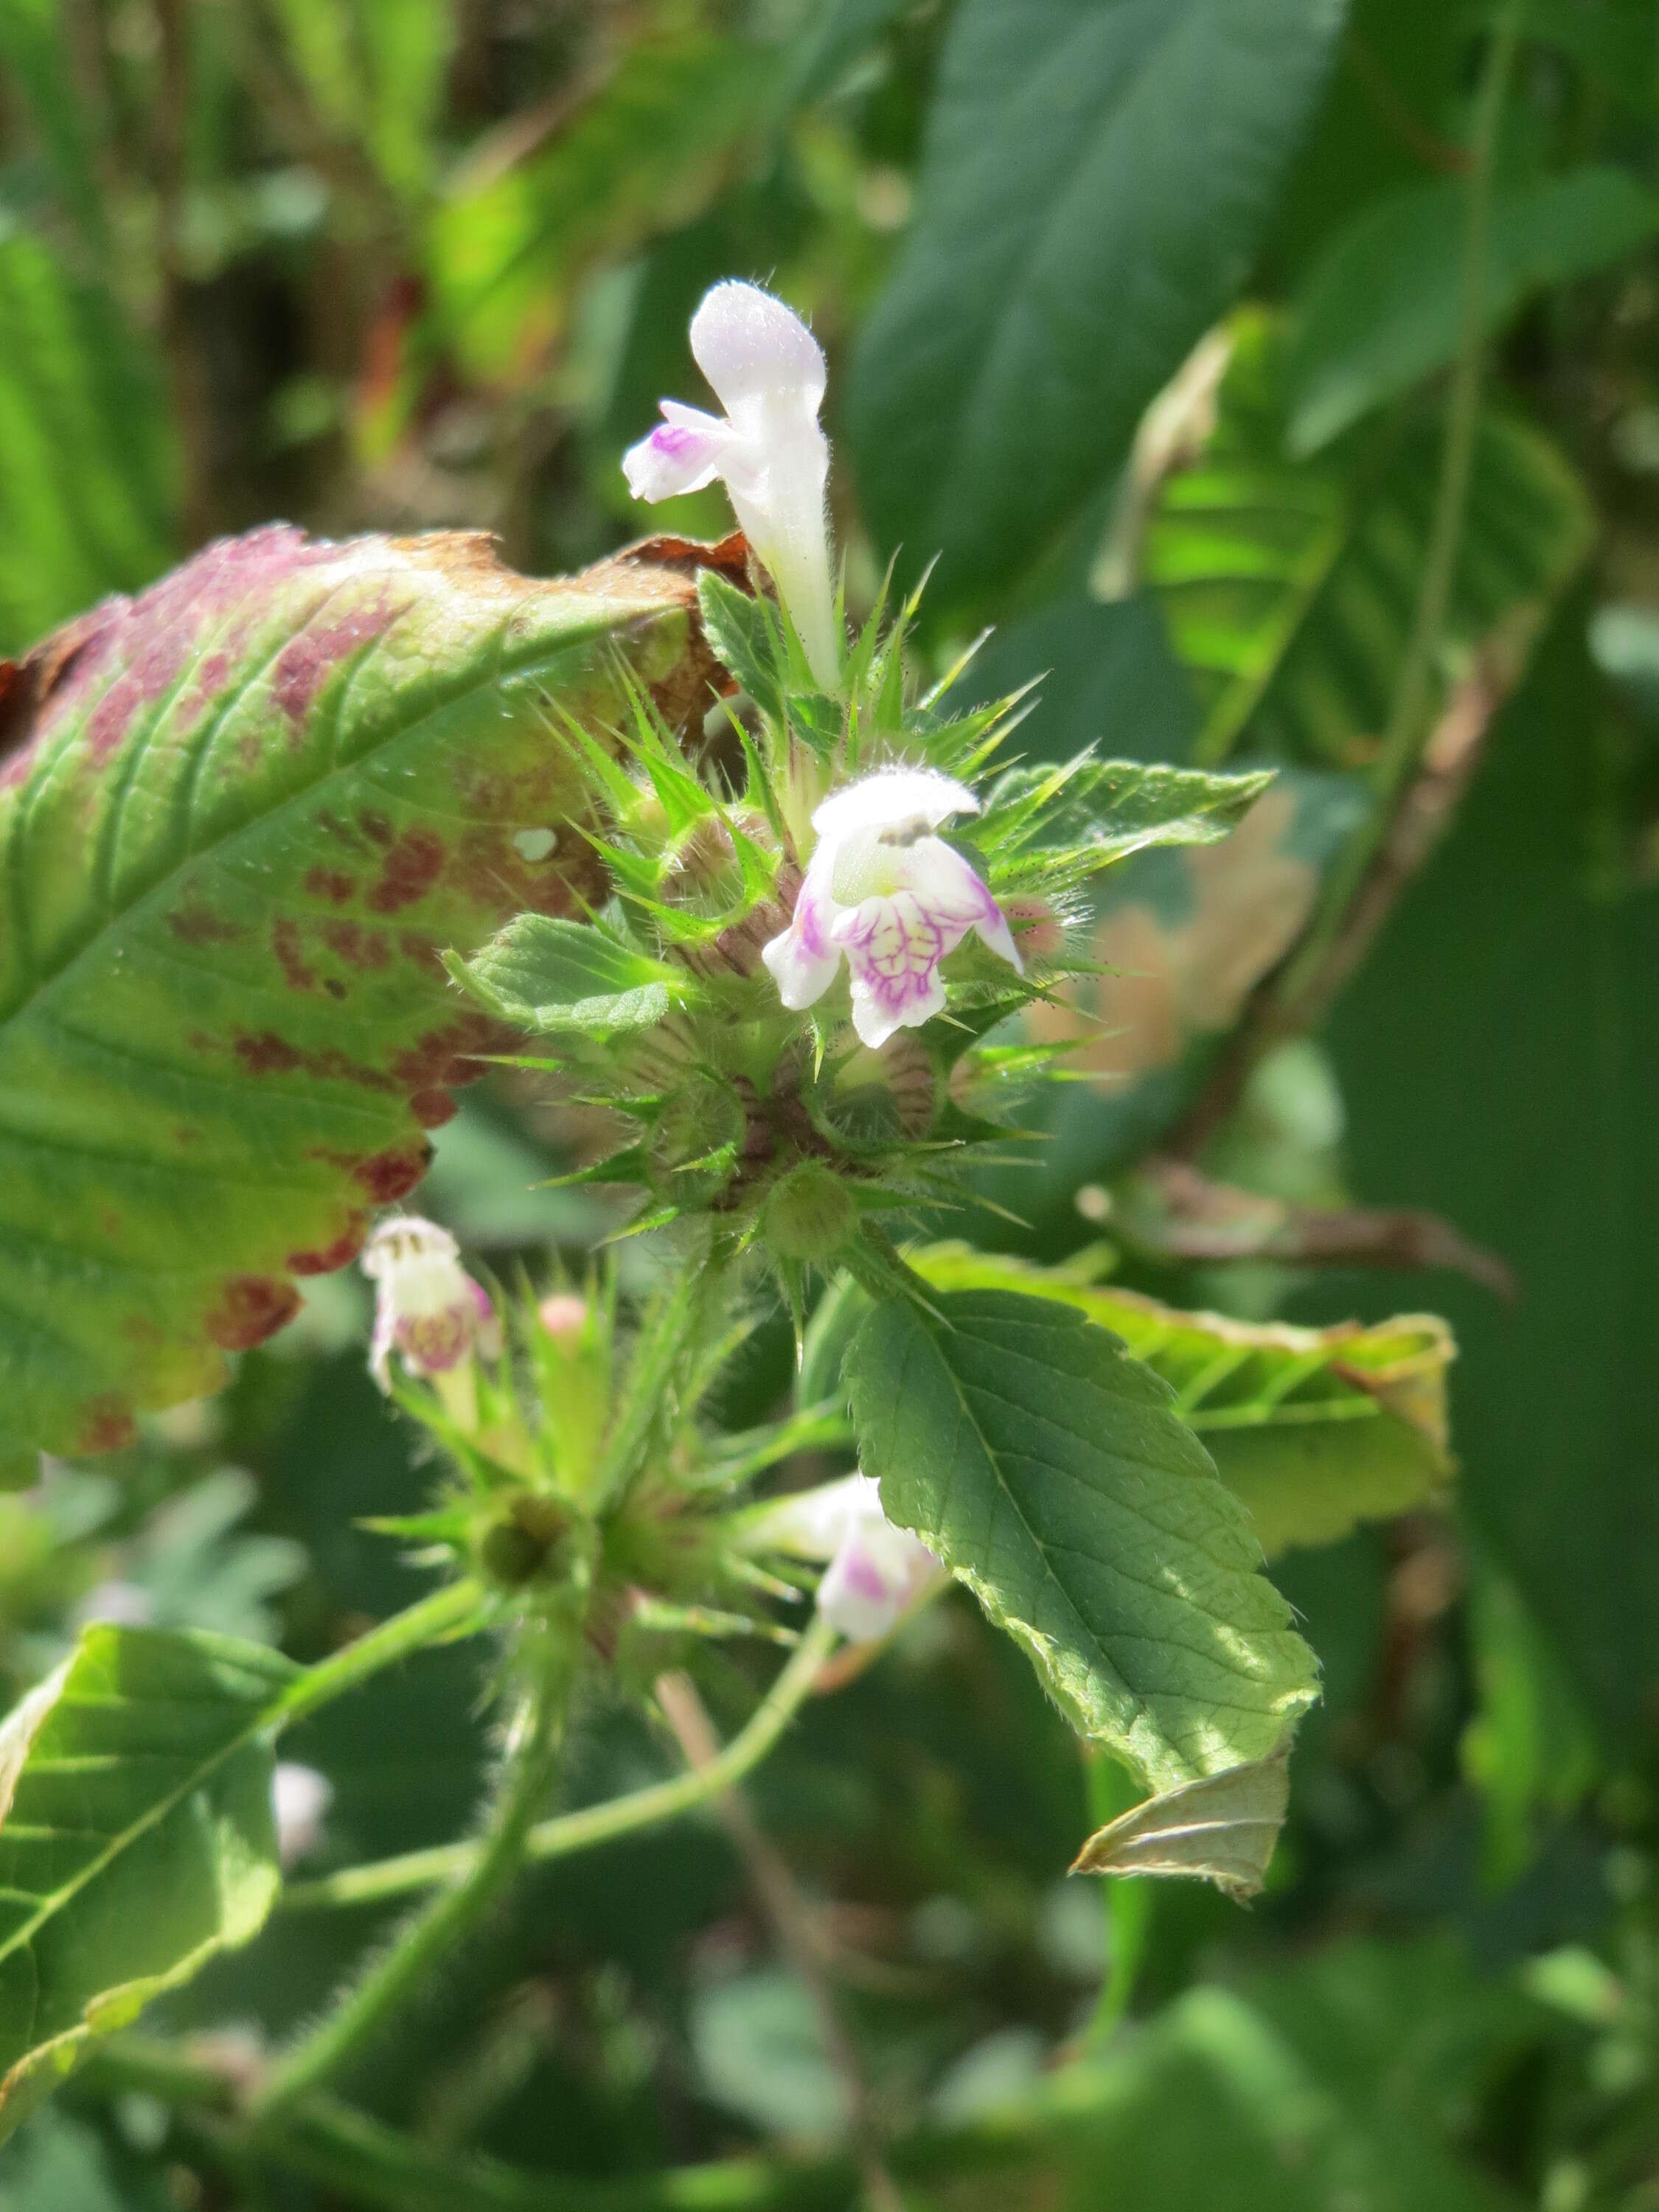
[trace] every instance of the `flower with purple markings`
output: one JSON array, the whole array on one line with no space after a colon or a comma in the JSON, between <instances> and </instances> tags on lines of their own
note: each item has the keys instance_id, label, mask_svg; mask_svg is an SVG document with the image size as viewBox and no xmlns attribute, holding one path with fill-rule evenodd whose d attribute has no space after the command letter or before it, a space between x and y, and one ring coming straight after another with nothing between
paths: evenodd
<instances>
[{"instance_id":1,"label":"flower with purple markings","mask_svg":"<svg viewBox=\"0 0 1659 2212\"><path fill-rule=\"evenodd\" d=\"M727 280L711 288L690 325L692 355L726 411L722 418L666 398L659 403L665 421L624 456L623 467L634 497L653 502L723 481L740 526L755 556L769 573L795 624L816 679L829 691L839 683L841 664L825 508L829 447L817 418L827 381L824 356L804 323L782 303L755 285Z\"/></svg>"},{"instance_id":2,"label":"flower with purple markings","mask_svg":"<svg viewBox=\"0 0 1659 2212\"><path fill-rule=\"evenodd\" d=\"M908 1607L943 1573L939 1561L919 1537L894 1526L884 1516L877 1482L857 1473L820 1487L783 1498L758 1518L749 1539L754 1547L828 1563L817 1591L817 1607L830 1624L852 1643L871 1643L888 1634Z\"/></svg>"},{"instance_id":3,"label":"flower with purple markings","mask_svg":"<svg viewBox=\"0 0 1659 2212\"><path fill-rule=\"evenodd\" d=\"M969 860L934 833L951 816L979 811L979 802L967 787L936 770L890 768L834 792L811 817L818 840L803 879L790 927L762 949L786 1007L803 1011L830 988L844 957L851 975L854 1027L865 1045L878 1048L900 1028L918 1027L945 1008L947 995L939 967L970 930L1018 973L1023 965L1004 914Z\"/></svg>"},{"instance_id":4,"label":"flower with purple markings","mask_svg":"<svg viewBox=\"0 0 1659 2212\"><path fill-rule=\"evenodd\" d=\"M488 1292L461 1267L455 1239L437 1224L416 1216L398 1215L380 1223L366 1243L360 1265L376 1285L376 1310L370 1369L382 1390L391 1390L390 1359L395 1350L410 1375L429 1379L447 1375L477 1354L492 1360L500 1357L503 1343L500 1324Z\"/></svg>"}]
</instances>

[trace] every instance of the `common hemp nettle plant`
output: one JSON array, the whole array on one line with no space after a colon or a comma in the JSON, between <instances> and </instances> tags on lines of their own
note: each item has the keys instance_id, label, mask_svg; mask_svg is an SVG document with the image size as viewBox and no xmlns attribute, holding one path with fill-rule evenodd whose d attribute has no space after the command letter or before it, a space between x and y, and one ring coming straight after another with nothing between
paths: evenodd
<instances>
[{"instance_id":1,"label":"common hemp nettle plant","mask_svg":"<svg viewBox=\"0 0 1659 2212\"><path fill-rule=\"evenodd\" d=\"M1056 1023L1023 1020L1090 967L1081 921L1093 878L1140 848L1224 838L1269 780L1112 762L1022 760L1019 697L969 708L906 681L914 598L848 631L826 522L825 361L803 322L763 290L723 283L697 308L690 342L721 412L672 401L623 465L641 500L722 482L743 534L710 549L663 539L563 585L509 577L475 540L311 542L280 530L211 550L139 600L100 610L24 665L27 730L2 773L0 834L27 929L0 939L14 1068L58 1073L58 1113L77 1133L114 1130L144 1170L85 1229L56 1364L9 1350L14 1454L118 1444L137 1409L211 1386L219 1354L257 1342L294 1310L293 1276L360 1262L373 1288L374 1381L430 1440L431 1493L380 1527L442 1575L423 1601L308 1669L256 1645L109 1624L95 1627L0 1731L0 2069L13 2117L150 1996L257 1929L327 1808L327 1778L284 1763L285 1839L272 1822L273 1749L284 1727L425 1642L486 1631L499 1638L500 1775L476 1838L307 1883L313 1907L424 1892L426 1902L318 2024L257 2064L240 2090L270 2129L343 2074L521 1865L684 1814L763 1757L842 1644L871 1649L957 1582L1024 1650L1077 1735L1123 1777L1126 1812L1088 1842L1079 1863L1106 1874L1196 1874L1244 1896L1259 1887L1285 1811L1288 1741L1316 1692L1316 1664L1263 1568L1263 1547L1398 1506L1401 1455L1324 1458L1317 1495L1263 1493L1227 1440L1287 1408L1330 1439L1416 1422L1446 1351L1431 1323L1328 1336L1178 1314L1109 1285L1104 1251L1050 1272L939 1237L978 1216L981 1170L1031 1152L1020 1127L1036 1087L1067 1073ZM624 1192L622 1237L579 1266L495 1279L409 1203L453 1085L493 1061L530 1072L579 1112L586 1151L572 1179ZM684 1775L604 1805L549 1814L569 1714L602 1687L670 1722L691 1763ZM707 1638L756 1639L788 1654L741 1735L718 1751L678 1669ZM714 1410L732 1356L781 1308L798 1348L794 1401L761 1427L733 1433ZM47 896L50 852L90 834L104 854L100 908ZM52 1268L50 1181L5 1200Z\"/></svg>"}]
</instances>

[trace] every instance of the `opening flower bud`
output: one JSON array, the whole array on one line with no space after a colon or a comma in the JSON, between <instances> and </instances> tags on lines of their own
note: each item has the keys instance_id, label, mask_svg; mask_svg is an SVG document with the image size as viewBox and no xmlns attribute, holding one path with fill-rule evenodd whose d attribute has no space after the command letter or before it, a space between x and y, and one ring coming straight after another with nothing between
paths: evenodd
<instances>
[{"instance_id":1,"label":"opening flower bud","mask_svg":"<svg viewBox=\"0 0 1659 2212\"><path fill-rule=\"evenodd\" d=\"M824 356L804 323L784 304L755 285L727 280L710 289L690 325L691 353L726 411L719 418L669 399L659 402L665 422L625 455L623 466L634 497L654 502L723 481L740 526L756 557L769 573L794 623L816 679L828 691L840 682L842 651L836 627L825 503L830 450L817 418L827 381Z\"/></svg>"},{"instance_id":2,"label":"opening flower bud","mask_svg":"<svg viewBox=\"0 0 1659 2212\"><path fill-rule=\"evenodd\" d=\"M390 1360L395 1350L410 1375L429 1378L448 1373L477 1353L489 1360L501 1357L501 1329L488 1292L461 1267L456 1241L439 1225L416 1216L394 1216L380 1223L368 1238L361 1260L362 1268L376 1285L376 1309L370 1367L382 1390L391 1389Z\"/></svg>"}]
</instances>

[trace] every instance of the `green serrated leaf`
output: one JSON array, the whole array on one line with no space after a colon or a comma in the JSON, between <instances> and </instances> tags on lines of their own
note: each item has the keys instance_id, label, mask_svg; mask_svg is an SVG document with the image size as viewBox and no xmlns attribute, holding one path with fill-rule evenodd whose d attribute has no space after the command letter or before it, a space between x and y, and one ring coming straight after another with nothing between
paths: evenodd
<instances>
[{"instance_id":1,"label":"green serrated leaf","mask_svg":"<svg viewBox=\"0 0 1659 2212\"><path fill-rule=\"evenodd\" d=\"M1272 773L1221 774L1121 761L1095 761L1083 758L1061 769L1037 766L1014 769L997 782L980 837L993 884L1000 888L1025 884L1060 892L1136 852L1157 847L1212 844L1225 837L1273 781Z\"/></svg>"},{"instance_id":2,"label":"green serrated leaf","mask_svg":"<svg viewBox=\"0 0 1659 2212\"><path fill-rule=\"evenodd\" d=\"M128 2025L154 1996L187 1980L216 1952L247 1942L263 1923L280 1887L271 1802L272 1750L264 1732L298 1668L266 1648L206 1635L101 1626L87 1630L76 1652L18 1705L0 1729L0 2138L71 2069L93 2039Z\"/></svg>"},{"instance_id":3,"label":"green serrated leaf","mask_svg":"<svg viewBox=\"0 0 1659 2212\"><path fill-rule=\"evenodd\" d=\"M1290 1608L1260 1571L1261 1553L1243 1509L1221 1484L1202 1445L1178 1418L1169 1387L1083 1316L1044 1301L994 1291L941 1295L936 1317L901 1299L880 1303L861 1327L845 1364L864 1467L881 1481L884 1506L896 1523L918 1532L1024 1650L1073 1727L1122 1757L1155 1791L1271 1754L1317 1695L1316 1661L1290 1626Z\"/></svg>"},{"instance_id":4,"label":"green serrated leaf","mask_svg":"<svg viewBox=\"0 0 1659 2212\"><path fill-rule=\"evenodd\" d=\"M1281 1754L1204 1777L1135 1806L1088 1838L1070 1871L1116 1876L1151 1875L1207 1879L1237 1901L1259 1894L1289 1805L1289 1761Z\"/></svg>"},{"instance_id":5,"label":"green serrated leaf","mask_svg":"<svg viewBox=\"0 0 1659 2212\"><path fill-rule=\"evenodd\" d=\"M1362 1522L1389 1517L1425 1504L1451 1479L1452 1466L1447 1447L1446 1382L1455 1347L1447 1324L1432 1316L1405 1316L1369 1327L1351 1323L1321 1330L1281 1323L1250 1324L1215 1314L1182 1311L1133 1292L956 1246L938 1247L908 1255L921 1279L941 1289L1005 1289L1051 1299L1075 1309L1112 1332L1172 1388L1182 1419L1203 1438L1222 1479L1245 1505L1267 1553L1336 1541Z\"/></svg>"},{"instance_id":6,"label":"green serrated leaf","mask_svg":"<svg viewBox=\"0 0 1659 2212\"><path fill-rule=\"evenodd\" d=\"M577 1031L602 1038L653 1026L690 994L690 976L637 951L595 926L529 913L518 917L471 961L448 952L444 963L453 978L492 1014L518 1027L543 1036Z\"/></svg>"},{"instance_id":7,"label":"green serrated leaf","mask_svg":"<svg viewBox=\"0 0 1659 2212\"><path fill-rule=\"evenodd\" d=\"M766 599L740 589L711 568L699 578L699 604L705 634L715 654L746 694L781 729L787 721L785 682L780 669L782 640L776 611Z\"/></svg>"},{"instance_id":8,"label":"green serrated leaf","mask_svg":"<svg viewBox=\"0 0 1659 2212\"><path fill-rule=\"evenodd\" d=\"M909 1250L906 1262L925 1283L941 1291L1006 1291L1056 1302L1108 1328L1172 1389L1179 1416L1203 1441L1223 1481L1244 1505L1269 1558L1293 1547L1334 1543L1363 1522L1386 1518L1432 1501L1455 1472L1447 1445L1447 1374L1456 1349L1447 1324L1433 1316L1405 1316L1368 1327L1352 1322L1320 1330L1180 1310L1139 1294L1087 1280L1075 1268L1042 1269L1012 1257L978 1253L961 1243ZM846 1348L870 1303L854 1285L842 1284L819 1306L809 1331L800 1386L804 1401L833 1394Z\"/></svg>"},{"instance_id":9,"label":"green serrated leaf","mask_svg":"<svg viewBox=\"0 0 1659 2212\"><path fill-rule=\"evenodd\" d=\"M430 1153L424 1130L450 1115L449 1089L512 1035L450 989L437 948L471 953L515 913L568 914L600 896L604 873L582 835L588 786L562 720L614 732L638 682L677 713L706 691L708 664L693 627L693 585L680 574L620 562L567 582L516 578L474 537L325 544L280 526L214 546L133 602L111 601L42 647L17 677L16 742L0 765L0 1444L87 1451L122 1442L138 1407L166 1404L217 1388L224 1352L260 1341L296 1307L290 1275L332 1269L353 1256L373 1209L416 1184Z\"/></svg>"}]
</instances>

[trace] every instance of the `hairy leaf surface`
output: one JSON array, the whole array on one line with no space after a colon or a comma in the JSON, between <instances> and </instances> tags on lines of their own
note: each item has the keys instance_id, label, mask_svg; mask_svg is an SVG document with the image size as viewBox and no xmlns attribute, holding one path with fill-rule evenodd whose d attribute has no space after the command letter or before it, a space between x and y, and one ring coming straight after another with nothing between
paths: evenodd
<instances>
[{"instance_id":1,"label":"hairy leaf surface","mask_svg":"<svg viewBox=\"0 0 1659 2212\"><path fill-rule=\"evenodd\" d=\"M155 1995L188 1978L215 1952L248 1941L263 1922L280 1887L271 1803L272 1748L262 1731L298 1668L266 1648L206 1635L100 1626L86 1631L77 1650L0 1725L0 2138L73 2066L90 2039L127 2025Z\"/></svg>"},{"instance_id":2,"label":"hairy leaf surface","mask_svg":"<svg viewBox=\"0 0 1659 2212\"><path fill-rule=\"evenodd\" d=\"M446 963L455 980L497 1018L538 1035L578 1031L600 1036L653 1026L687 994L691 981L686 972L655 960L590 925L529 913L515 919L471 962L452 957Z\"/></svg>"},{"instance_id":3,"label":"hairy leaf surface","mask_svg":"<svg viewBox=\"0 0 1659 2212\"><path fill-rule=\"evenodd\" d=\"M518 912L565 913L599 888L598 862L570 821L583 804L562 718L601 732L621 720L629 681L651 685L672 721L705 697L709 668L694 627L695 582L679 571L622 562L561 583L514 577L474 538L315 543L281 526L214 546L136 600L106 602L5 674L0 712L0 1453L111 1447L130 1433L133 1412L216 1388L224 1352L259 1342L295 1309L292 1276L334 1269L353 1256L374 1206L404 1196L425 1170L431 1127L499 1031L448 988L437 948L470 951Z\"/></svg>"},{"instance_id":4,"label":"hairy leaf surface","mask_svg":"<svg viewBox=\"0 0 1659 2212\"><path fill-rule=\"evenodd\" d=\"M1260 1571L1261 1552L1243 1509L1222 1485L1204 1448L1178 1417L1170 1388L1082 1315L1042 1300L994 1291L944 1294L933 1316L896 1298L876 1306L848 1353L847 1373L864 1468L880 1480L884 1505L896 1523L918 1532L1031 1657L1050 1692L1079 1732L1109 1746L1157 1790L1271 1754L1316 1695L1316 1661L1290 1626L1290 1608Z\"/></svg>"},{"instance_id":5,"label":"hairy leaf surface","mask_svg":"<svg viewBox=\"0 0 1659 2212\"><path fill-rule=\"evenodd\" d=\"M955 1243L910 1251L907 1261L928 1284L944 1291L1003 1291L1052 1301L1077 1311L1109 1331L1170 1386L1179 1418L1202 1439L1224 1485L1242 1501L1269 1557L1289 1547L1334 1542L1363 1521L1388 1517L1425 1503L1451 1478L1445 1383L1455 1348L1446 1324L1431 1316L1403 1316L1368 1326L1352 1322L1318 1330L1282 1323L1250 1324L1215 1314L1184 1311L1133 1291ZM803 1388L827 1396L835 1388L840 1351L869 1302L856 1290L836 1292L809 1334Z\"/></svg>"}]
</instances>

